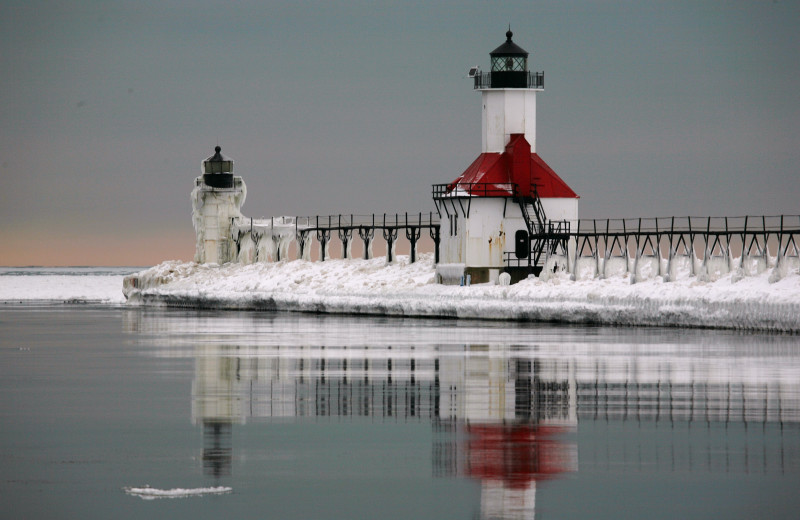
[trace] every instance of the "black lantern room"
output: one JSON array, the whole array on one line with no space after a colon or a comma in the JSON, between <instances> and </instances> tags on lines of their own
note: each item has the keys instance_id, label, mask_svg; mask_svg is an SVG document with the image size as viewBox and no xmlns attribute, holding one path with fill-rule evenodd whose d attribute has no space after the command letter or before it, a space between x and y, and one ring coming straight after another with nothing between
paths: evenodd
<instances>
[{"instance_id":1,"label":"black lantern room","mask_svg":"<svg viewBox=\"0 0 800 520\"><path fill-rule=\"evenodd\" d=\"M528 62L527 64L528 53L512 41L513 34L510 29L506 32L507 41L490 53L491 61L491 88L528 88Z\"/></svg>"},{"instance_id":2,"label":"black lantern room","mask_svg":"<svg viewBox=\"0 0 800 520\"><path fill-rule=\"evenodd\" d=\"M220 146L216 146L214 155L203 161L203 182L208 186L214 188L233 188L234 184L233 177L233 160L222 155Z\"/></svg>"}]
</instances>

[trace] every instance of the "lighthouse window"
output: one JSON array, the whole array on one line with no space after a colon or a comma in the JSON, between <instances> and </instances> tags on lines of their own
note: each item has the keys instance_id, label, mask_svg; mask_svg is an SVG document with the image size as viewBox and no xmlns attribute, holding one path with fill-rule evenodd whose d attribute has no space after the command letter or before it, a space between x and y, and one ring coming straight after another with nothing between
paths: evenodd
<instances>
[{"instance_id":1,"label":"lighthouse window","mask_svg":"<svg viewBox=\"0 0 800 520\"><path fill-rule=\"evenodd\" d=\"M526 58L524 57L498 56L500 57L492 57L492 71L504 72L507 71L526 71Z\"/></svg>"}]
</instances>

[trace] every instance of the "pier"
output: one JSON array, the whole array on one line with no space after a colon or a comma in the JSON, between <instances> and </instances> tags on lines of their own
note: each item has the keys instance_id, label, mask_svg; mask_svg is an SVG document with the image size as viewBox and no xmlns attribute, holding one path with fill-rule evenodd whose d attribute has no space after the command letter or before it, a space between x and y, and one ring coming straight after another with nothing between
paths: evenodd
<instances>
[{"instance_id":1,"label":"pier","mask_svg":"<svg viewBox=\"0 0 800 520\"><path fill-rule=\"evenodd\" d=\"M770 267L800 269L800 215L778 215L774 216L634 218L626 219L580 219L576 221L534 221L529 224L531 231L521 251L515 242L513 249L504 251L506 269L520 269L539 276L544 269L568 271L574 278L601 277L630 273L634 281L661 275L668 281L684 275L714 277L739 269L745 275L756 275ZM386 262L395 262L397 241L405 240L409 247L409 258L412 263L418 260L418 244L423 235L429 237L434 243L434 262L439 264L440 225L451 212L443 212L361 215L349 214L252 219L233 228L240 252L251 244L264 250L264 242L272 245L270 259L260 255L252 261L276 261L288 259L288 243L296 243L296 258L310 260L312 245L316 242L319 261L331 260L330 243L339 240L343 259L353 258L352 245L358 239L364 247L361 258L371 259L375 239L382 240L386 247ZM468 203L454 198L451 205L468 215Z\"/></svg>"},{"instance_id":2,"label":"pier","mask_svg":"<svg viewBox=\"0 0 800 520\"><path fill-rule=\"evenodd\" d=\"M654 276L663 276L667 281L676 279L681 271L689 275L713 278L738 269L742 275L756 275L770 267L796 269L800 268L800 215L779 215L773 216L644 218L632 219L582 219L577 222L576 230L568 232L570 242L574 241L576 254L566 259L574 280L583 268L583 276L606 276L627 272L633 276L633 281ZM532 237L533 240L554 240L546 233L539 237ZM563 251L552 251L551 257L559 256Z\"/></svg>"}]
</instances>

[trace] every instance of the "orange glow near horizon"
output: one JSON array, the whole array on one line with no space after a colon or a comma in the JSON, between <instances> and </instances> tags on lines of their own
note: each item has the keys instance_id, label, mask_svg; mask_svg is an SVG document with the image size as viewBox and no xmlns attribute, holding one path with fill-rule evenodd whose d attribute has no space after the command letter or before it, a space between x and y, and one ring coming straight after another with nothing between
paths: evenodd
<instances>
[{"instance_id":1,"label":"orange glow near horizon","mask_svg":"<svg viewBox=\"0 0 800 520\"><path fill-rule=\"evenodd\" d=\"M0 243L4 244L0 252L0 265L5 266L152 266L167 260L192 260L194 255L194 234L183 232L160 232L158 234L129 236L125 234L92 236L77 236L73 237L62 235L48 237L40 235L34 237L28 234L5 234L0 236Z\"/></svg>"}]
</instances>

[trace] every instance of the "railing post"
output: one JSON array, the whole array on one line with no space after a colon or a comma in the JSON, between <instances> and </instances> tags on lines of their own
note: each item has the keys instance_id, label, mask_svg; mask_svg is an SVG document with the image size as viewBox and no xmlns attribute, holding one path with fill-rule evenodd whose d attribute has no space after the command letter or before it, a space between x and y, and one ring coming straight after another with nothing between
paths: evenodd
<instances>
[{"instance_id":1,"label":"railing post","mask_svg":"<svg viewBox=\"0 0 800 520\"><path fill-rule=\"evenodd\" d=\"M353 228L351 227L341 225L341 214L339 217L339 228L337 232L339 237L342 244L342 255L343 259L347 259L351 258L351 241ZM352 224L352 215L351 217L351 226Z\"/></svg>"},{"instance_id":2,"label":"railing post","mask_svg":"<svg viewBox=\"0 0 800 520\"><path fill-rule=\"evenodd\" d=\"M421 235L421 227L422 223L421 218L421 213L419 213L418 223L419 225L418 227L408 226L408 218L406 212L406 226L407 226L405 230L406 236L410 243L410 263L415 263L416 259L416 255L417 241Z\"/></svg>"},{"instance_id":3,"label":"railing post","mask_svg":"<svg viewBox=\"0 0 800 520\"><path fill-rule=\"evenodd\" d=\"M434 226L432 220L432 212L430 216L430 221L429 234L434 242L435 249L434 254L434 263L437 264L440 262L440 227Z\"/></svg>"},{"instance_id":4,"label":"railing post","mask_svg":"<svg viewBox=\"0 0 800 520\"><path fill-rule=\"evenodd\" d=\"M397 227L391 228L387 227L386 222L386 215L384 212L382 232L387 245L387 263L394 263L394 244L397 237L398 232ZM397 224L397 214L396 216L396 226Z\"/></svg>"},{"instance_id":5,"label":"railing post","mask_svg":"<svg viewBox=\"0 0 800 520\"><path fill-rule=\"evenodd\" d=\"M579 251L580 235L580 231L581 221L579 218L576 233L576 254L574 259L574 263L572 271L570 278L573 282L577 280L577 274L578 260L580 256L582 249L582 244Z\"/></svg>"},{"instance_id":6,"label":"railing post","mask_svg":"<svg viewBox=\"0 0 800 520\"><path fill-rule=\"evenodd\" d=\"M374 227L359 226L358 230L360 238L362 239L364 249L363 256L363 260L368 260L372 258L372 242L374 235Z\"/></svg>"}]
</instances>

